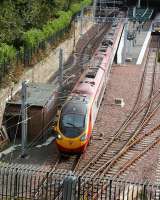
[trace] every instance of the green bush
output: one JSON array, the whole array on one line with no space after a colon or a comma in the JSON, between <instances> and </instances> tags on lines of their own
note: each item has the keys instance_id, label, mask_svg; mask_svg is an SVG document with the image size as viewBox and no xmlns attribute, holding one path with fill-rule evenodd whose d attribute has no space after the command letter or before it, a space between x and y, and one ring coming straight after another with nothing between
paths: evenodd
<instances>
[{"instance_id":1,"label":"green bush","mask_svg":"<svg viewBox=\"0 0 160 200\"><path fill-rule=\"evenodd\" d=\"M16 56L16 49L12 46L10 46L4 43L1 43L0 46L0 63L4 63L6 61L14 59Z\"/></svg>"},{"instance_id":2,"label":"green bush","mask_svg":"<svg viewBox=\"0 0 160 200\"><path fill-rule=\"evenodd\" d=\"M7 28L3 30L5 34L8 29L11 34L4 39L0 41L5 43L0 43L0 76L4 75L2 74L3 70L1 68L5 62L12 61L16 59L16 49L11 45L6 44L5 42L13 40L16 42L18 41L19 45L18 44L19 50L18 54L22 60L23 56L24 58L25 47L31 48L37 46L41 42L48 39L48 38L57 34L68 26L71 22L73 16L77 13L81 11L81 9L91 4L93 0L79 0L79 4L76 0L66 3L65 0L61 1L62 0L56 0L52 5L51 1L49 4L49 8L43 5L41 10L38 9L40 4L33 4L31 8L32 12L29 9L29 13L24 13L21 9L21 1L18 5L18 8L24 15L28 17L24 20L24 24L19 18L17 19L17 15L15 16L12 9L17 9L14 5L10 12L6 12L7 19L4 17L1 24L2 28L2 31L5 26ZM57 19L49 21L44 26L43 24L46 20L53 18L53 17ZM69 11L57 11L56 6L62 10L67 10L69 6ZM21 34L24 30L28 30L24 33L21 39ZM8 13L12 13L9 17L9 24L8 21ZM23 41L24 46L19 46ZM12 19L16 19L13 24ZM22 23L25 27L21 27ZM29 31L28 27L32 27ZM1 36L4 36L3 31ZM8 7L11 8L11 5ZM23 7L26 9L26 6ZM42 15L38 14L42 13ZM7 6L9 5L6 3ZM160 61L160 55L159 58Z\"/></svg>"},{"instance_id":3,"label":"green bush","mask_svg":"<svg viewBox=\"0 0 160 200\"><path fill-rule=\"evenodd\" d=\"M79 3L72 3L70 6L70 10L71 10L73 15L81 11L81 9L91 4L92 2L92 0L84 0Z\"/></svg>"},{"instance_id":4,"label":"green bush","mask_svg":"<svg viewBox=\"0 0 160 200\"><path fill-rule=\"evenodd\" d=\"M23 34L23 39L25 46L29 47L27 48L35 47L42 41L55 34L59 32L69 25L72 19L73 14L74 15L82 9L80 8L87 6L91 4L92 0L84 0L79 3L75 3L75 2L70 5L70 10L66 12L65 11L61 11L57 12L56 17L59 17L55 19L50 21L42 27L42 30L40 29L33 28ZM3 43L1 44L0 45L0 63L2 63L6 60L15 58L16 54L16 49L12 46L10 46L4 43Z\"/></svg>"},{"instance_id":5,"label":"green bush","mask_svg":"<svg viewBox=\"0 0 160 200\"><path fill-rule=\"evenodd\" d=\"M72 12L70 11L67 12L61 11L58 12L59 18L53 21L53 22L56 21L55 24L55 26L58 26L60 28L64 28L70 24L72 17Z\"/></svg>"},{"instance_id":6,"label":"green bush","mask_svg":"<svg viewBox=\"0 0 160 200\"><path fill-rule=\"evenodd\" d=\"M81 10L81 4L79 3L73 3L72 5L71 3L70 9L73 15L77 13Z\"/></svg>"},{"instance_id":7,"label":"green bush","mask_svg":"<svg viewBox=\"0 0 160 200\"><path fill-rule=\"evenodd\" d=\"M90 5L92 2L92 0L83 0L81 3L82 6L84 7Z\"/></svg>"},{"instance_id":8,"label":"green bush","mask_svg":"<svg viewBox=\"0 0 160 200\"><path fill-rule=\"evenodd\" d=\"M72 15L71 11L66 12L62 11L61 11L56 14L60 17L56 19L48 22L47 24L43 26L43 34L44 34L46 39L51 36L55 34L63 29L67 26L68 26L71 20L72 16Z\"/></svg>"},{"instance_id":9,"label":"green bush","mask_svg":"<svg viewBox=\"0 0 160 200\"><path fill-rule=\"evenodd\" d=\"M82 7L84 7L90 4L91 4L92 0L84 0L79 3L72 3L70 7L70 10L66 12L64 11L60 11L56 13L56 17L59 17L55 19L47 22L42 28L42 30L36 29L34 28L26 32L25 32L23 37L25 45L29 47L33 47L35 46L44 39L47 39L60 31L69 25L71 21L73 15L80 11Z\"/></svg>"},{"instance_id":10,"label":"green bush","mask_svg":"<svg viewBox=\"0 0 160 200\"><path fill-rule=\"evenodd\" d=\"M43 40L44 40L45 37L43 31L42 31L38 29L34 28L32 29L28 30L30 31L25 32L23 36L24 44L28 47L33 47L35 46Z\"/></svg>"}]
</instances>

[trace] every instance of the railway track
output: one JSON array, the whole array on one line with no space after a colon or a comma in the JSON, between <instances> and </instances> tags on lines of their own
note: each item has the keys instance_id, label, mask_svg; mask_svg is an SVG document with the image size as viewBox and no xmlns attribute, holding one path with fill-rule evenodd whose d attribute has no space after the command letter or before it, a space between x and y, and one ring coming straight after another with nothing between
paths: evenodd
<instances>
[{"instance_id":1,"label":"railway track","mask_svg":"<svg viewBox=\"0 0 160 200\"><path fill-rule=\"evenodd\" d=\"M80 76L83 70L87 69L89 63L100 43L103 39L104 36L109 29L111 25L110 24L104 25L97 25L97 27L93 36L91 38L90 34L85 36L89 39L86 42L85 41L81 41L84 43L85 42L85 47L78 52L76 51L74 54L74 63L75 63L71 68L67 63L67 67L64 72L64 76L67 78L64 81L64 86L63 90L66 90L67 92L68 93L64 95L66 96L69 94L72 89L74 85ZM66 99L65 97L64 100Z\"/></svg>"},{"instance_id":2,"label":"railway track","mask_svg":"<svg viewBox=\"0 0 160 200\"><path fill-rule=\"evenodd\" d=\"M94 37L90 39L90 43L87 46L83 51L81 55L77 60L77 67L78 65L80 69L79 69L81 72L81 65L85 65L84 69L85 68L86 70L87 64L88 66L90 60L93 55L99 44L103 39L103 35L106 34L107 30L108 30L110 25L106 26L106 27L99 31L99 34ZM78 164L81 161L77 158L73 158L75 157L71 156L72 158L72 160L71 165L65 158L65 162L63 162L61 166L60 161L58 164L54 170L54 172L52 169L51 173L56 172L61 172L61 174L64 169L75 171L73 170L76 169ZM62 197L62 193L60 190L59 193L57 197L54 199L60 199ZM45 186L46 180L44 181L43 179L42 188ZM90 55L89 54L91 55L90 58L86 57L86 55ZM39 194L39 191L36 192ZM41 189L42 191L44 190L42 189ZM77 74L77 69L76 72Z\"/></svg>"},{"instance_id":3,"label":"railway track","mask_svg":"<svg viewBox=\"0 0 160 200\"><path fill-rule=\"evenodd\" d=\"M132 144L132 142L140 132L146 125L149 120L154 114L158 108L156 106L152 107L153 100L158 99L159 93L159 91L153 95L155 79L155 63L156 55L152 49L150 49L150 53L148 54L147 61L139 90L138 97L136 101L135 105L132 111L127 119L122 125L112 138L110 138L110 142L106 141L106 142L101 151L97 154L95 158L90 161L84 168L80 170L80 173L77 173L81 176L90 176L88 177L93 178L97 175L101 177L102 177L107 174L107 171L105 170L107 166L111 166L112 161L118 159L117 156L123 152L126 147L130 144ZM114 174L110 173L108 177L112 178ZM152 60L152 66L150 65ZM148 91L149 88L149 93ZM145 99L145 104L144 102Z\"/></svg>"},{"instance_id":4,"label":"railway track","mask_svg":"<svg viewBox=\"0 0 160 200\"><path fill-rule=\"evenodd\" d=\"M74 155L74 156L65 157L61 156L59 158L53 166L51 166L50 170L47 170L47 174L44 176L42 176L41 180L38 181L36 192L34 190L33 198L36 199L41 199L46 198L47 195L51 195L51 191L50 190L46 191L45 190L46 184L48 184L52 185L52 181L53 183L55 179L56 181L56 177L52 177L52 176L55 171L57 172L63 169L67 169L68 171L72 171L75 167L79 159L79 157L78 155ZM55 198L53 199L56 199L56 197L58 195L58 197L61 193L59 190L58 193L59 194L55 194L53 192L52 196L54 196ZM50 177L50 181L49 179L48 177ZM45 193L47 192L48 194Z\"/></svg>"},{"instance_id":5,"label":"railway track","mask_svg":"<svg viewBox=\"0 0 160 200\"><path fill-rule=\"evenodd\" d=\"M110 138L110 142L106 141L102 149L90 163L83 169L79 173L79 163L83 158L83 154L80 159L76 156L72 156L68 158L61 157L57 156L57 157L53 163L49 163L46 170L45 168L46 162L40 170L48 173L41 176L41 177L36 184L33 199L42 199L48 195L45 191L46 184L50 184L52 186L53 179L48 181L48 177L54 172L62 171L65 169L74 171L79 176L93 178L99 175L101 180L105 176L113 179L119 177L142 157L151 149L158 144L160 140L158 136L158 132L160 125L153 127L147 127L148 123L153 119L157 112L160 106L160 93L158 89L158 85L156 83L155 72L157 71L155 63L156 55L156 50L150 47L150 53L148 54L147 61L139 90L138 95L136 102L132 111L126 120L115 134ZM61 190L56 194L52 194L55 198L53 199L60 199L62 195ZM97 37L92 39L90 42L94 45L97 40ZM90 47L83 51L83 53L91 51L92 47ZM88 60L84 57L83 63L87 64ZM47 192L51 195L50 191Z\"/></svg>"},{"instance_id":6,"label":"railway track","mask_svg":"<svg viewBox=\"0 0 160 200\"><path fill-rule=\"evenodd\" d=\"M46 184L50 184L51 186L54 179L48 180L48 177L55 172L63 172L64 169L74 171L79 176L93 178L98 175L101 179L105 176L112 178L115 178L121 176L125 170L129 169L133 164L157 144L160 141L157 137L159 126L155 127L146 133L139 135L140 131L144 132L143 131L147 124L149 120L153 118L156 112L159 107L160 95L155 86L155 68L153 68L154 64L151 68L146 68L149 66L146 64L143 77L141 82L141 86L139 90L139 98L137 98L136 103L132 112L128 118L123 124L121 128L115 133L114 138L112 137L109 143L107 141L103 148L91 162L80 172L78 171L79 166L79 162L83 161L83 155L80 157L72 156L68 158L57 157L53 163L49 163L46 170L45 165L39 170L47 172L47 174L41 176L40 180L36 183L35 190L33 196L34 199L42 199L48 195L51 195L58 199L62 198L62 192L57 190L57 194L52 194L49 190L47 195L45 191ZM154 51L150 51L147 59L148 63L154 60ZM138 153L137 152L136 148L139 148ZM149 90L148 93L145 91ZM145 82L147 83L145 86Z\"/></svg>"},{"instance_id":7,"label":"railway track","mask_svg":"<svg viewBox=\"0 0 160 200\"><path fill-rule=\"evenodd\" d=\"M105 176L114 180L121 176L125 172L131 167L140 159L142 158L160 142L159 135L160 124L158 123L152 127L148 127L149 122L154 119L160 107L160 90L157 91L156 82L156 56L157 50L150 48L141 83L138 94L138 97L132 111L127 119L116 133L109 143L105 144L103 148L96 156L96 157L89 162L87 166L82 169L82 170L76 174L83 177L89 177L88 180L92 179L95 183L97 175L101 181ZM94 199L98 199L97 193L96 196L92 197ZM85 195L88 196L89 187L88 190ZM105 184L103 187L107 187ZM105 188L101 188L100 191Z\"/></svg>"},{"instance_id":8,"label":"railway track","mask_svg":"<svg viewBox=\"0 0 160 200\"><path fill-rule=\"evenodd\" d=\"M19 155L15 158L14 163L10 164L5 163L1 163L1 166L7 169L16 169L18 170L14 172L17 173L17 177L19 177L18 173L21 173L21 171L27 172L28 170L30 171L28 175L23 177L22 191L18 191L17 194L18 198L24 197L23 196L25 192L27 197L31 195L29 193L33 192L31 193L33 199L43 199L44 195L45 197L50 194L46 194L45 188L47 183L51 185L54 179L52 176L52 180L48 180L48 177L55 172L59 170L74 170L75 167L79 160L78 156L63 157L61 156L56 152L56 156L55 154L52 159L49 159L45 161L42 165L26 164L17 164L15 159L19 160ZM87 55L88 55L92 56L94 52L97 48L103 37L108 30L110 26L110 24L106 25L106 23L104 26L100 26L99 32L94 32L88 36L85 40L83 48L81 48L75 59L76 59L76 61L74 65L69 69L66 68L70 66L66 66L65 71L66 75L70 76L72 72L73 73L77 75L77 72L81 74L81 70L82 64L86 67L88 62L89 62L88 58L82 56ZM26 188L30 188L33 186L26 185L30 177L30 174L33 180L30 180L33 185L34 189L33 191L26 191ZM40 141L38 137L34 142L34 147ZM28 154L30 154L30 150L32 150L33 146L32 144L31 144L28 149ZM72 80L72 84L79 78L76 75L76 79ZM57 194L53 194L53 196L57 197ZM71 85L66 85L70 88Z\"/></svg>"},{"instance_id":9,"label":"railway track","mask_svg":"<svg viewBox=\"0 0 160 200\"><path fill-rule=\"evenodd\" d=\"M72 171L75 169L79 162L79 156L77 156L73 155L75 156L63 157L64 156L57 157L57 161L49 165L47 172L48 170L47 176L42 177L37 186L37 190L36 195L34 191L34 197L35 199L39 199L39 198L43 199L43 196L46 196L46 193L44 193L44 189L47 181L48 184L49 180L46 178L55 172L61 171L65 170ZM75 68L74 67L67 70L67 76L71 76L70 72L72 69L72 73L81 73L81 69L82 65L86 67L83 68L86 68L90 58L83 56L90 55L90 57L92 57L99 44L103 38L103 34L104 36L108 30L110 26L110 25L103 27L101 27L100 30L98 34L94 34L94 36L90 38L88 42L86 44L85 48L81 51L79 56L78 56ZM61 193L59 190L57 200L62 195L62 191ZM72 85L73 83L77 80L72 80ZM54 194L52 195L56 197L56 195ZM42 169L40 170L43 170L43 166ZM71 85L68 86L71 87ZM79 67L78 69L76 68ZM76 79L78 78L77 76ZM65 99L64 97L63 100Z\"/></svg>"},{"instance_id":10,"label":"railway track","mask_svg":"<svg viewBox=\"0 0 160 200\"><path fill-rule=\"evenodd\" d=\"M106 146L110 144L113 142L112 140L114 136L116 140L116 134L118 138L119 132L124 128L133 120L132 124L134 122L136 127L137 121L136 124L133 118L138 116L138 109L140 112L140 103L141 105L143 101L145 101L147 105L150 102L147 102L146 98L146 94L142 96L141 93L143 92L143 88L144 84L143 83L147 78L150 85L151 88L151 82L150 84L151 79L151 74L149 70L150 70L149 68L148 71L149 76L148 78L145 77L145 73L143 73L143 76L141 80L141 87L139 88L138 97L134 106L132 103L133 108L130 114L125 116L128 118L123 122L124 121L120 120L122 122L118 124L120 128L115 129L114 126L110 131L110 133L107 129L106 132L104 127L107 126L103 123L100 122L104 119L103 118L103 115L105 115L105 110L108 110L108 107L106 103L104 101L103 104L104 104L100 110L100 112L97 120L97 125L96 125L94 130L93 131L93 137L94 143L97 143L97 145L92 145L95 146L88 149L90 150L89 155L90 159L92 160L93 157L95 157L94 160L100 155L98 154L103 154L103 151L107 151L105 150L109 148L109 146ZM81 168L79 166L79 171L83 170L83 165L82 163ZM121 139L117 139L120 140L116 142L118 143L122 140L123 140L123 136L122 135L122 139ZM114 109L116 108L117 110L117 107L110 108L115 112ZM131 130L129 130L128 137L129 137ZM106 122L104 123L108 123L109 120L105 120ZM89 163L82 162L86 165ZM148 96L152 94L148 92ZM98 124L100 123L101 124L101 128ZM91 158L90 154L94 156ZM143 113L141 113L141 114L143 118ZM99 132L99 127L100 129L100 135ZM108 141L110 141L110 143L108 144ZM111 158L112 156L114 154L111 154ZM147 71L146 69L146 73L147 75ZM124 118L123 116L122 120ZM115 149L114 146L113 149ZM135 95L136 97L136 92ZM137 111L137 116L136 114ZM127 143L127 138L126 141ZM102 115L101 113L102 111Z\"/></svg>"}]
</instances>

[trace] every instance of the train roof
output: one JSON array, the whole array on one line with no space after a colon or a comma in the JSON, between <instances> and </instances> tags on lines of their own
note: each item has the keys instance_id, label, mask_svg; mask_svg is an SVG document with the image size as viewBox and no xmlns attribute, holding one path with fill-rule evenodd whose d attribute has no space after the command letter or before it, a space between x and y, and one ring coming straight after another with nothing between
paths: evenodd
<instances>
[{"instance_id":1,"label":"train roof","mask_svg":"<svg viewBox=\"0 0 160 200\"><path fill-rule=\"evenodd\" d=\"M93 94L94 92L94 83L89 79L85 79L82 81L78 82L78 84L74 90L73 89L73 93L81 95L84 95L89 96Z\"/></svg>"},{"instance_id":2,"label":"train roof","mask_svg":"<svg viewBox=\"0 0 160 200\"><path fill-rule=\"evenodd\" d=\"M83 103L85 102L79 102L72 100L73 101L68 101L64 106L62 110L63 114L73 113L77 114L76 113L84 115L86 114L87 108L85 104Z\"/></svg>"},{"instance_id":3,"label":"train roof","mask_svg":"<svg viewBox=\"0 0 160 200\"><path fill-rule=\"evenodd\" d=\"M106 65L106 63L108 67L109 63L110 56L112 53L113 45L115 38L116 33L115 29L118 29L119 26L118 26L115 28L112 27L110 31L110 34L107 33L104 37L104 38L100 44L98 49L96 50L95 55L90 62L90 66L88 66L88 68L83 74L75 86L72 92L72 94L83 95L94 97L95 93L96 92L98 88L103 75L105 72L107 68Z\"/></svg>"},{"instance_id":4,"label":"train roof","mask_svg":"<svg viewBox=\"0 0 160 200\"><path fill-rule=\"evenodd\" d=\"M89 99L89 96L85 95L80 95L76 93L71 93L73 94L68 97L68 101L76 102L87 103L88 103Z\"/></svg>"}]
</instances>

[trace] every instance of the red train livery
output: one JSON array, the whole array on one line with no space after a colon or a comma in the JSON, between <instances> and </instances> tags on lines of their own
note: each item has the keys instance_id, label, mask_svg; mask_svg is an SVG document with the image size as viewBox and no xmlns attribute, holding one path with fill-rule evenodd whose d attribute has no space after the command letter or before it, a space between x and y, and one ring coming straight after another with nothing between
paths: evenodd
<instances>
[{"instance_id":1,"label":"red train livery","mask_svg":"<svg viewBox=\"0 0 160 200\"><path fill-rule=\"evenodd\" d=\"M61 152L68 153L83 153L86 149L91 137L92 131L97 115L100 106L105 90L107 81L109 77L111 67L120 39L123 29L123 22L115 24L110 28L110 32L106 34L102 42L96 52L94 58L91 62L92 63L85 72L84 71L74 88L59 112L58 119L54 128L54 132L57 134L56 139L56 143L58 148Z\"/></svg>"}]
</instances>

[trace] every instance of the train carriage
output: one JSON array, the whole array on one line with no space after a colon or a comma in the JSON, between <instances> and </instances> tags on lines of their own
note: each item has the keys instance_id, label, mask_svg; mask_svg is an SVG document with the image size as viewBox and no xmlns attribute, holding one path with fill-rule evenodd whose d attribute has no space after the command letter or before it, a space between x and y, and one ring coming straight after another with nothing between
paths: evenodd
<instances>
[{"instance_id":1,"label":"train carriage","mask_svg":"<svg viewBox=\"0 0 160 200\"><path fill-rule=\"evenodd\" d=\"M56 143L58 148L61 152L68 153L83 153L86 149L91 137L92 131L98 112L105 90L111 67L118 45L123 29L123 23L119 23L115 28L114 26L114 32L111 39L111 35L106 35L100 46L97 50L94 56L94 59L91 65L83 73L70 94L59 113L57 122L54 127L54 131L56 134ZM110 40L107 40L109 36Z\"/></svg>"}]
</instances>

